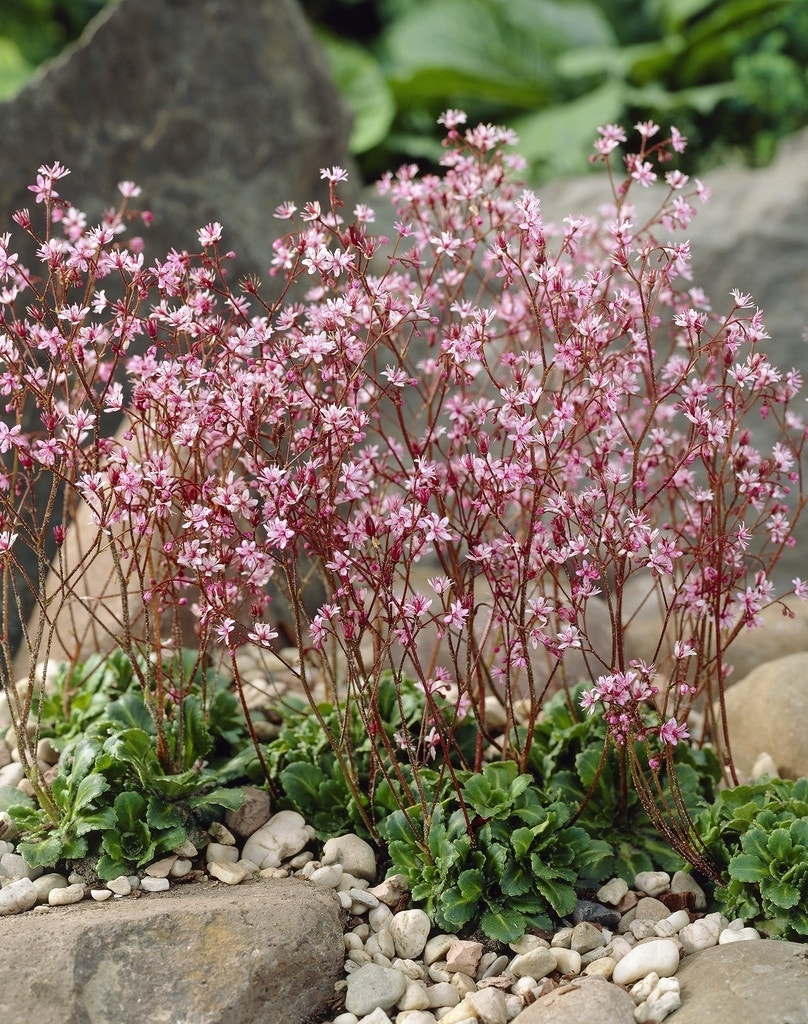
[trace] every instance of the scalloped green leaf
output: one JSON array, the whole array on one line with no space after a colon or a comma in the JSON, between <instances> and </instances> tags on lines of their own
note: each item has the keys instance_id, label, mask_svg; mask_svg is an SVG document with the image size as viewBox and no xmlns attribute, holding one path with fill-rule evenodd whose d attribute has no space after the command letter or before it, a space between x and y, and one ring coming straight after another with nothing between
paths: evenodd
<instances>
[{"instance_id":1,"label":"scalloped green leaf","mask_svg":"<svg viewBox=\"0 0 808 1024\"><path fill-rule=\"evenodd\" d=\"M480 925L485 934L491 939L498 942L507 943L515 942L524 935L526 926L525 916L519 911L500 904L494 904L481 916Z\"/></svg>"}]
</instances>

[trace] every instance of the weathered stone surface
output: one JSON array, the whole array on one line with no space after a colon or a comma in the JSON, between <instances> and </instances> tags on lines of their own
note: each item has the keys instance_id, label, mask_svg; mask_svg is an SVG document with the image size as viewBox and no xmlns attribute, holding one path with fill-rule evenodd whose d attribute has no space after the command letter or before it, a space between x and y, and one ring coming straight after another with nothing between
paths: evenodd
<instances>
[{"instance_id":1,"label":"weathered stone surface","mask_svg":"<svg viewBox=\"0 0 808 1024\"><path fill-rule=\"evenodd\" d=\"M332 892L297 879L249 881L235 888L197 884L172 889L165 894L79 905L4 919L0 934L0 1020L42 1024L89 1024L108 1020L120 1024L220 1021L235 1024L301 1024L321 1011L332 996L343 965L342 933L337 903Z\"/></svg>"},{"instance_id":2,"label":"weathered stone surface","mask_svg":"<svg viewBox=\"0 0 808 1024\"><path fill-rule=\"evenodd\" d=\"M237 272L265 274L273 238L282 232L272 214L278 202L328 198L318 168L335 162L346 165L349 116L331 82L324 57L296 0L240 0L236 11L228 0L119 0L93 20L80 40L48 65L11 100L0 105L5 140L0 161L0 210L34 205L28 187L39 164L57 159L72 170L61 191L95 218L118 196L117 182L131 178L144 189L140 201L154 213L154 224L145 237L147 254L162 257L170 247L197 249L196 229L215 219L225 224L225 246L238 252Z\"/></svg>"},{"instance_id":3,"label":"weathered stone surface","mask_svg":"<svg viewBox=\"0 0 808 1024\"><path fill-rule=\"evenodd\" d=\"M553 991L526 1008L513 1020L512 1024L582 1024L587 1021L599 1024L634 1024L634 1002L626 991L601 978L588 977L578 979Z\"/></svg>"},{"instance_id":4,"label":"weathered stone surface","mask_svg":"<svg viewBox=\"0 0 808 1024\"><path fill-rule=\"evenodd\" d=\"M675 1024L771 1024L808 1021L808 947L802 944L769 940L760 940L713 947L684 959L677 975L681 985L682 1007L674 1015Z\"/></svg>"},{"instance_id":5,"label":"weathered stone surface","mask_svg":"<svg viewBox=\"0 0 808 1024\"><path fill-rule=\"evenodd\" d=\"M198 251L197 229L216 219L225 226L223 251L234 249L238 258L228 265L231 280L253 273L267 281L272 241L287 228L272 217L276 206L286 200L328 199L318 169L327 165L351 166L347 150L349 116L329 78L325 58L295 0L203 0L119 0L95 18L79 41L46 66L11 100L0 104L3 144L0 154L0 205L7 230L12 210L36 205L28 188L39 165L60 160L72 173L60 186L60 194L85 211L90 225L98 222L104 209L119 202L118 181L133 180L143 189L133 208L150 210L155 218L149 230L135 226L131 233L144 235L147 263L173 249ZM19 643L19 624L9 622L12 647ZM14 242L22 260L32 260L31 254Z\"/></svg>"},{"instance_id":6,"label":"weathered stone surface","mask_svg":"<svg viewBox=\"0 0 808 1024\"><path fill-rule=\"evenodd\" d=\"M808 775L808 738L805 727L808 716L808 650L770 661L759 666L726 692L725 701L733 758L739 772L749 775L758 755L764 751L770 754L783 777L797 778Z\"/></svg>"}]
</instances>

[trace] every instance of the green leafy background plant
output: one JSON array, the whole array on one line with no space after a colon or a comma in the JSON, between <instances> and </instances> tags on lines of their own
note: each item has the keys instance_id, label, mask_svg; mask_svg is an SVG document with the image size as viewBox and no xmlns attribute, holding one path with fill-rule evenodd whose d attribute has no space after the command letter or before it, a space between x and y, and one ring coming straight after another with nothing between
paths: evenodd
<instances>
[{"instance_id":1,"label":"green leafy background plant","mask_svg":"<svg viewBox=\"0 0 808 1024\"><path fill-rule=\"evenodd\" d=\"M17 791L1 794L11 818L24 837L18 850L32 866L45 867L98 855L97 874L104 879L139 869L163 852L175 848L193 834L198 837L206 824L244 803L240 784L261 779L238 703L225 678L199 671L193 652L184 652L173 660L175 686L166 700L170 712L164 720L172 766L168 771L157 756L156 728L131 662L120 650L104 658L94 657L71 668L64 665L56 675L54 692L41 698L40 733L61 749L59 765L49 789L58 821L47 807L37 807Z\"/></svg>"},{"instance_id":2,"label":"green leafy background plant","mask_svg":"<svg viewBox=\"0 0 808 1024\"><path fill-rule=\"evenodd\" d=\"M800 0L301 0L327 51L334 79L353 110L354 126L350 143L367 180L408 159L438 160L441 152L434 120L447 106L464 108L472 119L511 124L518 132L534 178L556 177L585 168L595 127L612 120L628 123L651 116L664 124L674 123L689 136L697 170L733 156L756 164L770 160L779 139L808 123L808 7ZM72 39L106 0L7 0L0 11L0 96L10 95L30 76L36 65Z\"/></svg>"}]
</instances>

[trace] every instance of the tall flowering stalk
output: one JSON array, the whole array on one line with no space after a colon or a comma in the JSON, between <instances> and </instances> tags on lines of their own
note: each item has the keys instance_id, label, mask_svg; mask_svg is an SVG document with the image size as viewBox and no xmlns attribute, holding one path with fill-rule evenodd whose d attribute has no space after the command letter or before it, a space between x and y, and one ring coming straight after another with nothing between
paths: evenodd
<instances>
[{"instance_id":1,"label":"tall flowering stalk","mask_svg":"<svg viewBox=\"0 0 808 1024\"><path fill-rule=\"evenodd\" d=\"M118 644L158 648L166 635L180 642L182 616L191 611L200 651L226 650L241 688L236 651L245 644L272 650L288 663L315 709L322 687L367 725L380 775L418 787L418 766L432 756L451 780L457 722L473 712L479 740L470 767L479 770L493 747L526 769L535 724L548 693L584 677L592 682L584 703L606 715L613 738L632 758L636 740L648 743L648 763L627 768L652 803L657 770L687 733L687 715L697 700L707 707L710 734L732 765L723 723L712 720L712 698L722 699L731 641L777 599L771 574L805 502L800 467L807 428L793 406L802 382L797 370L776 370L765 353L766 327L749 297L734 292L727 312L716 313L690 276L690 245L681 238L707 189L665 165L686 143L674 128L667 138L650 122L638 124L639 150L626 158L623 180L612 166L625 132L613 124L601 129L594 159L607 165L612 201L603 216L545 224L537 196L517 184L512 132L485 124L466 131L461 112L447 111L443 176L421 175L410 165L378 184L397 211L393 239L372 235L373 210L359 205L347 223L338 196L343 169L326 168L332 204L278 208L293 230L274 244L270 273L281 281L280 298L265 299L257 279L229 283L223 227L215 222L200 230L198 254L172 252L151 264L117 240L125 209L92 230L52 189L64 169L41 168L36 195L65 237L35 236L46 282L19 266L7 235L1 238L3 392L13 416L32 401L40 411L43 432L4 427L0 444L11 460L2 496L1 558L12 564L15 541L41 548L46 509L34 510L38 528L26 529L18 502L32 474L47 473L86 503L98 534L85 559L106 548L119 597L114 616L96 620ZM421 735L387 736L375 706L383 674L414 678L427 698ZM658 604L661 626L652 662L633 655L630 602ZM653 187L660 193L656 213L641 219L630 201L633 191ZM60 568L59 601L68 606L84 562ZM752 425L764 415L780 432L772 449L758 450ZM158 655L154 679L142 680L158 722L163 702ZM48 632L58 621L41 579L32 581ZM334 734L331 740L359 797L349 748ZM114 439L104 423L111 413L124 415L124 433ZM488 725L494 702L502 705L505 729ZM33 664L42 638L25 636ZM294 658L280 644L281 628L293 640ZM808 597L807 584L795 579L790 592ZM27 212L14 219L33 234Z\"/></svg>"}]
</instances>

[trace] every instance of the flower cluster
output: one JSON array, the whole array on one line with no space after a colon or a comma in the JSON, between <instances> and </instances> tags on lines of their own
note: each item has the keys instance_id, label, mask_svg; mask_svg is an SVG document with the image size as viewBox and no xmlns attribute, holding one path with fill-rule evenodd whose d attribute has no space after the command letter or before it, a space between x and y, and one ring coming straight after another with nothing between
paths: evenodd
<instances>
[{"instance_id":1,"label":"flower cluster","mask_svg":"<svg viewBox=\"0 0 808 1024\"><path fill-rule=\"evenodd\" d=\"M199 231L200 251L146 261L141 243L125 247L119 237L136 187L123 183L124 205L94 228L52 188L64 168L41 168L33 190L49 217L45 236L36 235L26 210L14 218L34 238L41 269L26 271L6 235L0 236L0 383L9 424L0 428L0 449L7 459L0 496L4 563L14 540L42 548L43 507L22 525L16 509L39 475L50 475L85 500L127 600L116 618L115 639L155 642L163 618L192 612L200 647L275 646L310 692L310 668L353 695L372 724L374 682L386 670L430 685L451 679L463 709L473 709L483 733L491 696L504 706L507 720L534 723L550 690L583 677L596 682L586 701L602 706L618 741L648 733L645 710L653 696L663 717L654 728L663 747L685 738L684 720L693 699L723 686L730 641L776 599L770 575L802 506L799 469L807 428L794 406L802 378L769 362L761 313L737 292L725 313L716 313L691 278L689 244L670 236L690 221L707 190L674 170L665 173L658 212L643 222L630 200L632 187L647 188L685 139L647 122L604 214L545 224L538 196L514 181L513 133L487 125L465 130L460 112L449 111L442 176L420 175L412 165L383 177L378 189L395 207L394 238L372 236L373 212L361 205L346 224L336 194L343 170L324 169L334 203L277 209L292 231L273 244L269 273L283 282L280 299L262 299L254 279L231 288L224 270L226 229L214 222ZM634 664L627 593L632 587L661 606L663 623L653 664ZM626 132L612 124L601 130L594 157L609 164ZM780 427L773 449L759 450L751 424L762 414ZM438 717L425 723L428 751L451 743L451 724ZM525 767L532 729L496 741ZM22 413L33 406L44 429L24 432ZM61 567L68 595L86 567ZM277 643L281 632L300 652L294 661ZM112 416L123 414L122 433L112 437Z\"/></svg>"}]
</instances>

